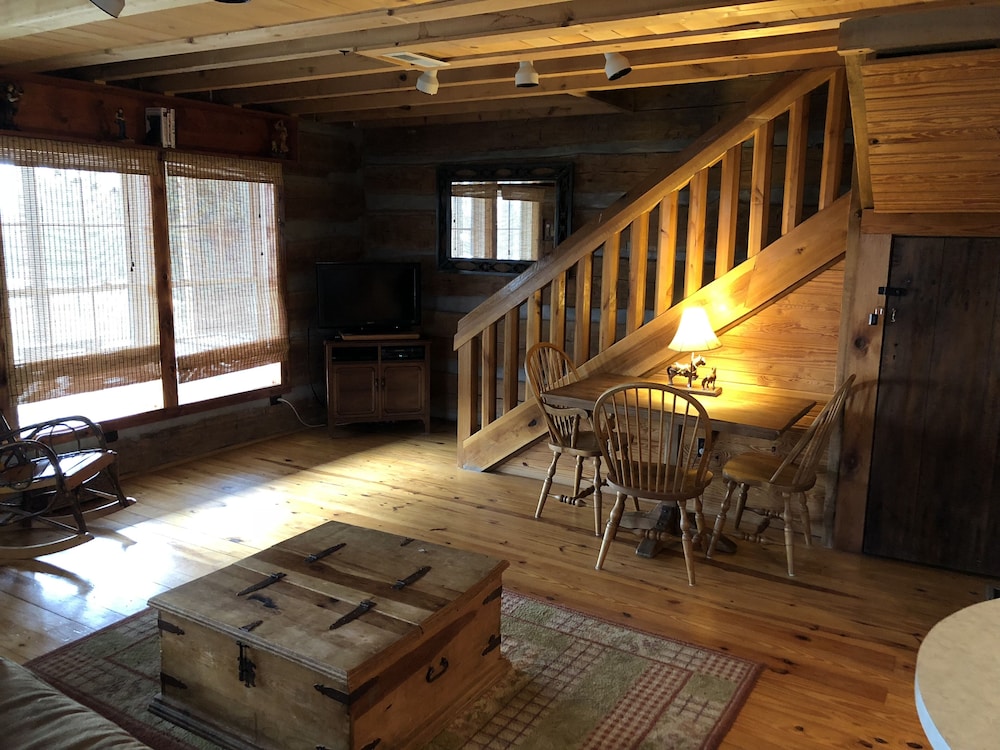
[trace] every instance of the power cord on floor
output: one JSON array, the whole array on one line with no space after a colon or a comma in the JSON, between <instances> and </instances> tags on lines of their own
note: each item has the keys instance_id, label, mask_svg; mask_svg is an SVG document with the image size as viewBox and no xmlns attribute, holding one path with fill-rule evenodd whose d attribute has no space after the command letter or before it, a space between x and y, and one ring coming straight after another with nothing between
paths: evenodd
<instances>
[{"instance_id":1,"label":"power cord on floor","mask_svg":"<svg viewBox=\"0 0 1000 750\"><path fill-rule=\"evenodd\" d=\"M290 408L291 408L297 419L303 426L310 428L325 427L326 423L315 424L311 424L304 421L295 407L292 403L281 397L275 398L275 403L281 403L285 404Z\"/></svg>"}]
</instances>

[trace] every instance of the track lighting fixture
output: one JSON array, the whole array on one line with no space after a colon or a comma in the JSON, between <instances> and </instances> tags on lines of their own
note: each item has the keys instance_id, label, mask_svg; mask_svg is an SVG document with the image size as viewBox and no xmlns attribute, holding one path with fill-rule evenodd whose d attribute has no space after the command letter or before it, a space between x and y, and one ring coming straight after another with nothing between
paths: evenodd
<instances>
[{"instance_id":1,"label":"track lighting fixture","mask_svg":"<svg viewBox=\"0 0 1000 750\"><path fill-rule=\"evenodd\" d=\"M117 18L125 7L125 0L91 0L92 4L101 10L113 17Z\"/></svg>"},{"instance_id":2,"label":"track lighting fixture","mask_svg":"<svg viewBox=\"0 0 1000 750\"><path fill-rule=\"evenodd\" d=\"M539 86L539 77L531 61L520 61L518 70L515 75L515 85L520 88L531 87Z\"/></svg>"},{"instance_id":3,"label":"track lighting fixture","mask_svg":"<svg viewBox=\"0 0 1000 750\"><path fill-rule=\"evenodd\" d=\"M623 77L632 71L632 69L629 62L625 56L616 52L605 53L605 73L609 81L613 81Z\"/></svg>"},{"instance_id":4,"label":"track lighting fixture","mask_svg":"<svg viewBox=\"0 0 1000 750\"><path fill-rule=\"evenodd\" d=\"M420 74L416 82L416 89L424 94L435 95L439 89L439 83L437 77L437 69L429 69Z\"/></svg>"}]
</instances>

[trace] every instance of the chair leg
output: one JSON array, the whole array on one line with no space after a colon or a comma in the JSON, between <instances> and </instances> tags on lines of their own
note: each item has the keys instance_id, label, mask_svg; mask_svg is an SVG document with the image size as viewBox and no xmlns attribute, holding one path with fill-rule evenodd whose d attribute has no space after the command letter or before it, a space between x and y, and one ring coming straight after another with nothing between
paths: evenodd
<instances>
[{"instance_id":1,"label":"chair leg","mask_svg":"<svg viewBox=\"0 0 1000 750\"><path fill-rule=\"evenodd\" d=\"M734 529L739 529L741 524L743 514L748 495L749 488L749 484L741 484L734 519Z\"/></svg>"},{"instance_id":2,"label":"chair leg","mask_svg":"<svg viewBox=\"0 0 1000 750\"><path fill-rule=\"evenodd\" d=\"M727 484L727 490L715 522L713 531L706 555L706 557L711 558L714 552L717 543L723 532L727 515L731 502L731 500L737 485L735 481L730 480Z\"/></svg>"},{"instance_id":3,"label":"chair leg","mask_svg":"<svg viewBox=\"0 0 1000 750\"><path fill-rule=\"evenodd\" d=\"M615 538L624 510L625 501L627 496L622 493L617 493L615 503L609 517L604 534L596 566L596 570L601 570L611 543Z\"/></svg>"},{"instance_id":4,"label":"chair leg","mask_svg":"<svg viewBox=\"0 0 1000 750\"><path fill-rule=\"evenodd\" d=\"M785 496L784 501L784 512L783 516L784 526L784 536L788 574L789 577L794 577L793 547L794 541L793 517L791 503L791 494Z\"/></svg>"},{"instance_id":5,"label":"chair leg","mask_svg":"<svg viewBox=\"0 0 1000 750\"><path fill-rule=\"evenodd\" d=\"M594 490L595 536L601 536L602 509L603 497L602 491L601 458L598 456L593 458L594 468L593 484Z\"/></svg>"},{"instance_id":6,"label":"chair leg","mask_svg":"<svg viewBox=\"0 0 1000 750\"><path fill-rule=\"evenodd\" d=\"M582 476L584 460L583 456L576 455L575 460L573 490L572 496L576 502L580 495L580 489L582 481Z\"/></svg>"},{"instance_id":7,"label":"chair leg","mask_svg":"<svg viewBox=\"0 0 1000 750\"><path fill-rule=\"evenodd\" d=\"M688 580L690 586L695 586L695 577L693 559L693 542L690 524L687 514L687 504L686 500L677 500L677 506L679 513L679 522L681 534L681 539Z\"/></svg>"},{"instance_id":8,"label":"chair leg","mask_svg":"<svg viewBox=\"0 0 1000 750\"><path fill-rule=\"evenodd\" d=\"M799 504L800 523L802 527L802 531L804 535L804 541L806 546L812 546L811 531L811 521L805 493L797 493Z\"/></svg>"},{"instance_id":9,"label":"chair leg","mask_svg":"<svg viewBox=\"0 0 1000 750\"><path fill-rule=\"evenodd\" d=\"M541 518L542 512L552 484L560 454L561 453L553 450L553 457L542 486L535 514L536 519Z\"/></svg>"}]
</instances>

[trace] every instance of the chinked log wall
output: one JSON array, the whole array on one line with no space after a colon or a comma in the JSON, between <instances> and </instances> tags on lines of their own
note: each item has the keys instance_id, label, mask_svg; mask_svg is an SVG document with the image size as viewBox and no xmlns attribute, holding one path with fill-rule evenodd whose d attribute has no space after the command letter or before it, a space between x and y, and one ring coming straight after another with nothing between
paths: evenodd
<instances>
[{"instance_id":1,"label":"chinked log wall","mask_svg":"<svg viewBox=\"0 0 1000 750\"><path fill-rule=\"evenodd\" d=\"M844 193L846 88L842 71L824 70L782 80L703 135L681 154L675 170L647 181L576 232L550 256L500 290L460 321L454 343L459 362L458 407L459 466L537 474L548 460L535 446L543 431L536 404L523 396L523 353L537 341L550 341L566 348L584 373L608 370L639 376L661 369L679 355L665 347L679 320L681 299L705 306L725 348L710 355L723 380L811 393L822 400L833 391L835 371L849 199ZM810 109L819 101L823 125L819 137L810 131ZM818 170L806 170L806 150L822 148ZM732 441L720 444L716 460L746 446ZM783 179L771 179L784 166Z\"/></svg>"}]
</instances>

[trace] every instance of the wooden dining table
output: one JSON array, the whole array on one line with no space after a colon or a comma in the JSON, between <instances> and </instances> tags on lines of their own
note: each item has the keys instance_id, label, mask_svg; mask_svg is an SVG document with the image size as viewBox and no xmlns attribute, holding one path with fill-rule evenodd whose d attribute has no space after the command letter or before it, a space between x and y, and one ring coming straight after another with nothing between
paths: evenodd
<instances>
[{"instance_id":1,"label":"wooden dining table","mask_svg":"<svg viewBox=\"0 0 1000 750\"><path fill-rule=\"evenodd\" d=\"M817 403L814 399L768 388L736 385L725 385L719 396L696 396L708 412L714 431L775 440L810 412ZM592 412L599 396L609 388L629 382L653 382L671 385L667 375L638 377L614 373L601 372L546 392L543 397L546 402L555 406L579 408Z\"/></svg>"},{"instance_id":2,"label":"wooden dining table","mask_svg":"<svg viewBox=\"0 0 1000 750\"><path fill-rule=\"evenodd\" d=\"M750 386L726 385L721 394L714 396L705 395L697 397L708 413L713 431L775 440L810 412L817 403L814 399L793 395L785 391ZM543 399L550 405L583 409L589 413L593 412L597 399L609 388L631 382L652 382L670 385L671 381L667 375L638 377L614 373L597 373L543 393ZM637 554L643 557L651 557L658 553L661 544L644 539L637 548ZM736 551L736 542L724 536L716 541L716 551L731 553ZM648 513L652 523L665 523L659 516L665 510L658 506ZM675 515L677 509L666 509ZM666 523L674 524L673 517Z\"/></svg>"}]
</instances>

